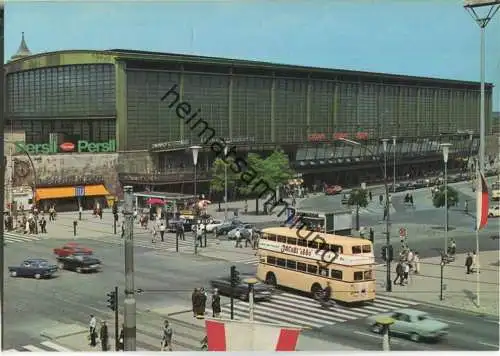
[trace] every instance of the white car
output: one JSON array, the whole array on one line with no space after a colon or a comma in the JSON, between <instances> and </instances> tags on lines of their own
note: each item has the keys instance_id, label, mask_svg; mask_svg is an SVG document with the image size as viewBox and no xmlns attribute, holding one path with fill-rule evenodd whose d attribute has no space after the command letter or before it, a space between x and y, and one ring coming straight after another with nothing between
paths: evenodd
<instances>
[{"instance_id":1,"label":"white car","mask_svg":"<svg viewBox=\"0 0 500 356\"><path fill-rule=\"evenodd\" d=\"M489 209L488 216L491 217L500 217L500 207L498 206L497 206Z\"/></svg>"},{"instance_id":2,"label":"white car","mask_svg":"<svg viewBox=\"0 0 500 356\"><path fill-rule=\"evenodd\" d=\"M211 233L215 231L217 228L223 224L223 222L219 220L212 220L211 223L210 223L206 225L206 229L207 233Z\"/></svg>"}]
</instances>

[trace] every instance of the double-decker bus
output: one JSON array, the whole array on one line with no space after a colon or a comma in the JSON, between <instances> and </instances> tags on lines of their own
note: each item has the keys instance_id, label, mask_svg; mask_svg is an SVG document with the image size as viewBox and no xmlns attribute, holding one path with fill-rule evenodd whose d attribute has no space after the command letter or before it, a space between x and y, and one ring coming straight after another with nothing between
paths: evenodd
<instances>
[{"instance_id":1,"label":"double-decker bus","mask_svg":"<svg viewBox=\"0 0 500 356\"><path fill-rule=\"evenodd\" d=\"M328 280L332 290L332 299L338 301L349 304L372 301L375 299L376 281L375 283L373 245L369 240L281 227L263 229L258 246L259 263L257 270L257 277L270 285L286 287L305 292L310 292L313 297L326 287Z\"/></svg>"}]
</instances>

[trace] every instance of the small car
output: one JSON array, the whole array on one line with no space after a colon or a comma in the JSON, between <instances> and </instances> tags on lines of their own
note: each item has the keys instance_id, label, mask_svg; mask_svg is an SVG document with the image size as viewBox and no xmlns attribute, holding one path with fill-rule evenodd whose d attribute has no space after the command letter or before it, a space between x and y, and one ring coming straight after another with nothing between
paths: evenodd
<instances>
[{"instance_id":1,"label":"small car","mask_svg":"<svg viewBox=\"0 0 500 356\"><path fill-rule=\"evenodd\" d=\"M69 242L59 248L54 248L53 252L56 256L61 257L68 256L76 253L79 254L85 254L89 255L93 254L93 250L89 248L84 247L77 243L73 242Z\"/></svg>"},{"instance_id":2,"label":"small car","mask_svg":"<svg viewBox=\"0 0 500 356\"><path fill-rule=\"evenodd\" d=\"M325 195L334 195L338 194L342 192L342 187L338 185L332 185L334 186L330 186L326 187L325 191Z\"/></svg>"},{"instance_id":3,"label":"small car","mask_svg":"<svg viewBox=\"0 0 500 356\"><path fill-rule=\"evenodd\" d=\"M206 229L207 233L211 233L215 231L218 227L222 225L224 223L220 220L212 220L210 223L206 224Z\"/></svg>"},{"instance_id":4,"label":"small car","mask_svg":"<svg viewBox=\"0 0 500 356\"><path fill-rule=\"evenodd\" d=\"M216 236L225 235L230 232L230 231L243 224L241 221L237 220L230 220L224 222L219 226L215 229L215 232Z\"/></svg>"},{"instance_id":5,"label":"small car","mask_svg":"<svg viewBox=\"0 0 500 356\"><path fill-rule=\"evenodd\" d=\"M67 270L74 271L78 273L89 272L98 272L101 268L101 261L97 258L91 255L74 253L76 254L65 256L61 256L57 258L57 264L59 269L63 270Z\"/></svg>"},{"instance_id":6,"label":"small car","mask_svg":"<svg viewBox=\"0 0 500 356\"><path fill-rule=\"evenodd\" d=\"M8 266L9 273L11 277L31 277L37 279L46 278L50 278L58 271L58 267L54 264L50 264L48 260L44 259L27 259L18 266Z\"/></svg>"},{"instance_id":7,"label":"small car","mask_svg":"<svg viewBox=\"0 0 500 356\"><path fill-rule=\"evenodd\" d=\"M392 334L410 338L413 342L418 342L422 340L437 340L447 335L449 328L448 324L444 323L433 318L426 313L415 309L400 309L392 312L377 315L367 318L367 322L372 332L379 333L383 332L383 326L377 322L377 320L390 318L395 322L390 327L390 334Z\"/></svg>"},{"instance_id":8,"label":"small car","mask_svg":"<svg viewBox=\"0 0 500 356\"><path fill-rule=\"evenodd\" d=\"M488 212L488 216L491 217L500 217L500 206L496 206L491 208L490 208Z\"/></svg>"},{"instance_id":9,"label":"small car","mask_svg":"<svg viewBox=\"0 0 500 356\"><path fill-rule=\"evenodd\" d=\"M234 240L236 237L236 232L240 231L239 232L241 233L242 237L245 237L245 234L249 234L251 238L253 231L253 225L249 224L245 224L243 225L237 226L237 227L227 233L227 236L228 240Z\"/></svg>"},{"instance_id":10,"label":"small car","mask_svg":"<svg viewBox=\"0 0 500 356\"><path fill-rule=\"evenodd\" d=\"M272 286L266 284L259 282L254 285L254 301L262 301L271 300L274 290ZM210 283L212 288L217 288L220 294L226 296L231 296L233 290L229 276L227 277L220 277L211 281ZM248 285L245 281L245 278L253 278L253 276L243 276L239 278L238 284L234 288L233 297L246 301L248 300L249 296L249 289Z\"/></svg>"}]
</instances>

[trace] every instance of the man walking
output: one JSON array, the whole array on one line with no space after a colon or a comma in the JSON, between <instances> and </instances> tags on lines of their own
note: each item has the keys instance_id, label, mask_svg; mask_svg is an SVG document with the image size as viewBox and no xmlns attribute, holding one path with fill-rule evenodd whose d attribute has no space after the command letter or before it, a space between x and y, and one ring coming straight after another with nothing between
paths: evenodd
<instances>
[{"instance_id":1,"label":"man walking","mask_svg":"<svg viewBox=\"0 0 500 356\"><path fill-rule=\"evenodd\" d=\"M162 329L162 334L161 351L164 351L166 347L168 351L172 351L172 339L173 331L170 325L169 324L168 320L164 320L164 325Z\"/></svg>"},{"instance_id":2,"label":"man walking","mask_svg":"<svg viewBox=\"0 0 500 356\"><path fill-rule=\"evenodd\" d=\"M401 262L400 260L396 266L396 277L393 282L394 285L397 285L399 280L399 284L402 285L403 279L403 267Z\"/></svg>"},{"instance_id":3,"label":"man walking","mask_svg":"<svg viewBox=\"0 0 500 356\"><path fill-rule=\"evenodd\" d=\"M215 288L212 297L212 313L214 318L219 318L220 316L221 311L220 296L217 288Z\"/></svg>"},{"instance_id":4,"label":"man walking","mask_svg":"<svg viewBox=\"0 0 500 356\"><path fill-rule=\"evenodd\" d=\"M470 251L467 255L465 262L466 270L466 274L470 274L471 272L471 268L473 264L473 259L470 253Z\"/></svg>"},{"instance_id":5,"label":"man walking","mask_svg":"<svg viewBox=\"0 0 500 356\"><path fill-rule=\"evenodd\" d=\"M164 222L162 222L159 229L160 231L160 233L161 241L164 242L164 237L165 231L166 229L164 224L162 223Z\"/></svg>"},{"instance_id":6,"label":"man walking","mask_svg":"<svg viewBox=\"0 0 500 356\"><path fill-rule=\"evenodd\" d=\"M100 334L101 345L102 351L108 351L109 349L109 338L108 329L106 321L102 321L101 323Z\"/></svg>"},{"instance_id":7,"label":"man walking","mask_svg":"<svg viewBox=\"0 0 500 356\"><path fill-rule=\"evenodd\" d=\"M96 345L96 333L97 321L94 315L90 315L89 328L89 332L90 346L95 347Z\"/></svg>"}]
</instances>

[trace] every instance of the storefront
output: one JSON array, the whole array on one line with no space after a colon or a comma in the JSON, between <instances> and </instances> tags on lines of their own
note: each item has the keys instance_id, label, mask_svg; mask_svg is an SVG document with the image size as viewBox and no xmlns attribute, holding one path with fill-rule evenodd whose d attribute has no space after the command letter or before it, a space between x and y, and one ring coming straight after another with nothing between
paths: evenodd
<instances>
[{"instance_id":1,"label":"storefront","mask_svg":"<svg viewBox=\"0 0 500 356\"><path fill-rule=\"evenodd\" d=\"M98 205L102 208L108 207L108 201L111 194L109 192L103 184L98 184L94 185L86 185L36 188L35 200L37 204L43 211L47 211L51 206L55 206L56 211L77 211L80 205L86 210L92 209Z\"/></svg>"}]
</instances>

